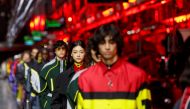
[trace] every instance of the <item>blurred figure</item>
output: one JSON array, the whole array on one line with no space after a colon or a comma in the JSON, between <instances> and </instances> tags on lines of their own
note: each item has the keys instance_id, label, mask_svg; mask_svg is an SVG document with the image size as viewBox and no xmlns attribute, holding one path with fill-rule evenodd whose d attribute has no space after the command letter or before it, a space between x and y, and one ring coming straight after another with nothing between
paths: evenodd
<instances>
[{"instance_id":1,"label":"blurred figure","mask_svg":"<svg viewBox=\"0 0 190 109\"><path fill-rule=\"evenodd\" d=\"M25 73L24 75L25 70L24 67L24 63L29 63L31 60L31 56L29 52L30 51L24 51L21 55L21 59L18 65L17 66L16 78L18 83L23 84L24 84L25 78L24 80Z\"/></svg>"},{"instance_id":2,"label":"blurred figure","mask_svg":"<svg viewBox=\"0 0 190 109\"><path fill-rule=\"evenodd\" d=\"M21 55L21 59L18 65L17 66L16 78L18 83L23 85L25 81L25 78L23 77L25 76L24 72L25 74L24 63L30 63L31 59L31 56L29 51L24 51Z\"/></svg>"},{"instance_id":3,"label":"blurred figure","mask_svg":"<svg viewBox=\"0 0 190 109\"><path fill-rule=\"evenodd\" d=\"M40 104L42 109L51 109L52 93L53 92L55 88L54 85L55 87L54 81L55 83L55 77L66 70L67 66L66 57L67 49L67 45L64 41L60 40L56 42L53 47L54 47L54 51L55 55L56 55L54 59L44 65L40 73L40 84L41 90L39 94L40 96Z\"/></svg>"},{"instance_id":4,"label":"blurred figure","mask_svg":"<svg viewBox=\"0 0 190 109\"><path fill-rule=\"evenodd\" d=\"M31 60L31 56L29 51L24 51L21 55L21 59L17 66L16 74L15 74L17 82L18 87L17 92L17 102L20 108L24 108L24 106L26 103L25 99L26 100L25 96L26 98L25 91L25 87L23 86L27 85L24 83L26 82L25 79L25 68L24 64L29 64Z\"/></svg>"},{"instance_id":5,"label":"blurred figure","mask_svg":"<svg viewBox=\"0 0 190 109\"><path fill-rule=\"evenodd\" d=\"M38 96L36 96L40 89L39 75L38 71L39 72L44 64L42 60L42 54L39 50L38 52L33 59L31 57L32 53L31 51L31 55L29 51L24 51L24 52L21 57L22 57L20 62L17 67L17 71L16 76L18 82L18 86L17 101L20 102L21 102L21 107L23 107L27 109L40 109L39 103ZM41 57L40 55L41 53Z\"/></svg>"},{"instance_id":6,"label":"blurred figure","mask_svg":"<svg viewBox=\"0 0 190 109\"><path fill-rule=\"evenodd\" d=\"M46 62L47 64L48 58L48 54L47 50L44 49L40 50L40 48L36 55L34 59L33 60L32 66L30 66L32 70L31 69L31 73L35 73L37 75L35 75L36 77L33 76L33 79L31 76L30 81L31 81L37 85L38 85L35 89L32 89L30 93L31 93L31 95L30 100L32 109L40 109L40 105L39 96L38 97L39 90L35 90L37 89L41 86L38 86L40 85L39 74L42 68L45 64Z\"/></svg>"},{"instance_id":7,"label":"blurred figure","mask_svg":"<svg viewBox=\"0 0 190 109\"><path fill-rule=\"evenodd\" d=\"M5 78L6 76L6 71L7 73L6 68L6 61L3 61L1 64L1 74L0 74L2 78Z\"/></svg>"},{"instance_id":8,"label":"blurred figure","mask_svg":"<svg viewBox=\"0 0 190 109\"><path fill-rule=\"evenodd\" d=\"M101 61L90 67L79 76L77 80L74 84L70 84L69 87L76 88L72 90L78 89L77 93L73 93L73 91L68 91L69 94L73 103L75 103L72 108L82 109L86 108L91 109L108 109L112 108L117 109L127 109L125 108L134 109L150 109L151 107L150 103L151 99L150 91L147 87L147 77L146 73L142 70L134 66L121 57L123 45L123 41L118 28L113 24L107 24L109 25L104 25L98 28L95 33L93 37L93 43L94 49L97 54L101 55Z\"/></svg>"},{"instance_id":9,"label":"blurred figure","mask_svg":"<svg viewBox=\"0 0 190 109\"><path fill-rule=\"evenodd\" d=\"M16 75L15 77L17 70L17 65L19 64L20 60L20 55L14 55L13 62L11 65L11 69L9 77L9 80L12 81L12 90L15 95L17 91L17 86Z\"/></svg>"},{"instance_id":10,"label":"blurred figure","mask_svg":"<svg viewBox=\"0 0 190 109\"><path fill-rule=\"evenodd\" d=\"M35 59L36 56L39 51L39 49L35 47L33 49L32 47L31 54L31 58L32 60Z\"/></svg>"},{"instance_id":11,"label":"blurred figure","mask_svg":"<svg viewBox=\"0 0 190 109\"><path fill-rule=\"evenodd\" d=\"M42 51L42 58L44 63L45 63L49 62L50 58L50 56L48 50L45 48L43 48Z\"/></svg>"},{"instance_id":12,"label":"blurred figure","mask_svg":"<svg viewBox=\"0 0 190 109\"><path fill-rule=\"evenodd\" d=\"M71 56L70 63L70 67L65 71L57 76L55 80L55 91L54 89L53 94L51 108L54 109L66 109L67 105L67 99L66 95L67 87L70 81L74 74L78 72L80 70L84 69L86 67L85 58L85 51L86 47L84 42L80 40L78 41L72 42L70 46L69 55Z\"/></svg>"},{"instance_id":13,"label":"blurred figure","mask_svg":"<svg viewBox=\"0 0 190 109\"><path fill-rule=\"evenodd\" d=\"M9 76L11 71L11 66L13 62L13 59L12 58L8 58L6 64L6 69L7 73L6 71L7 74L5 75Z\"/></svg>"},{"instance_id":14,"label":"blurred figure","mask_svg":"<svg viewBox=\"0 0 190 109\"><path fill-rule=\"evenodd\" d=\"M188 38L185 42L183 49L183 53L184 53L183 59L187 61L184 61L185 64L184 69L182 72L182 73L179 79L180 83L182 87L183 93L182 97L178 100L174 106L174 108L172 109L190 109L190 37L188 37Z\"/></svg>"}]
</instances>

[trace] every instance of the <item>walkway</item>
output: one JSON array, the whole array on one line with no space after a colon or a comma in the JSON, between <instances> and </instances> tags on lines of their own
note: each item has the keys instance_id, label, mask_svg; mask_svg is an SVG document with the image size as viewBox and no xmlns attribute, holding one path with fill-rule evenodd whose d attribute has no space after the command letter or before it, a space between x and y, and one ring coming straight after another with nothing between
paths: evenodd
<instances>
[{"instance_id":1,"label":"walkway","mask_svg":"<svg viewBox=\"0 0 190 109\"><path fill-rule=\"evenodd\" d=\"M14 97L10 88L7 80L0 79L0 109L17 109L16 102L15 98Z\"/></svg>"}]
</instances>

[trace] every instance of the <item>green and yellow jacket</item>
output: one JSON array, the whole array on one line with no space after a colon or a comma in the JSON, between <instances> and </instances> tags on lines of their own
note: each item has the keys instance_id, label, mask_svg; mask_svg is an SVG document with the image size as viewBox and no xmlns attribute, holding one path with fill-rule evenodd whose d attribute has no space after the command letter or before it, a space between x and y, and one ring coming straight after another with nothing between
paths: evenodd
<instances>
[{"instance_id":1,"label":"green and yellow jacket","mask_svg":"<svg viewBox=\"0 0 190 109\"><path fill-rule=\"evenodd\" d=\"M50 104L51 106L52 92L53 92L55 87L54 86L55 83L54 82L55 77L61 73L66 70L66 62L65 60L61 60L61 61L56 58L55 58L43 66L42 70L41 68L40 77L40 100L41 108L44 109L51 109L51 108Z\"/></svg>"}]
</instances>

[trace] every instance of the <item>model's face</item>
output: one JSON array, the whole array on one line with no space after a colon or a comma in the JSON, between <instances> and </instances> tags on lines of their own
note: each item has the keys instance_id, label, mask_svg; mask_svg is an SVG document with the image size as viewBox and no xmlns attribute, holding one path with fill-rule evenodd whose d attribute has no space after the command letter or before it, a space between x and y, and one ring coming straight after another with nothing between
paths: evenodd
<instances>
[{"instance_id":1,"label":"model's face","mask_svg":"<svg viewBox=\"0 0 190 109\"><path fill-rule=\"evenodd\" d=\"M57 48L56 47L55 52L56 56L60 59L64 59L66 55L66 50L64 46L62 46Z\"/></svg>"},{"instance_id":2,"label":"model's face","mask_svg":"<svg viewBox=\"0 0 190 109\"><path fill-rule=\"evenodd\" d=\"M29 54L28 53L24 53L23 57L23 61L26 62L30 62L31 58Z\"/></svg>"},{"instance_id":3,"label":"model's face","mask_svg":"<svg viewBox=\"0 0 190 109\"><path fill-rule=\"evenodd\" d=\"M39 53L37 59L38 61L42 61L42 53Z\"/></svg>"},{"instance_id":4,"label":"model's face","mask_svg":"<svg viewBox=\"0 0 190 109\"><path fill-rule=\"evenodd\" d=\"M32 58L35 58L38 52L38 49L34 48L33 47L31 54Z\"/></svg>"},{"instance_id":5,"label":"model's face","mask_svg":"<svg viewBox=\"0 0 190 109\"><path fill-rule=\"evenodd\" d=\"M48 58L48 52L46 51L42 51L42 58L45 60L49 59Z\"/></svg>"},{"instance_id":6,"label":"model's face","mask_svg":"<svg viewBox=\"0 0 190 109\"><path fill-rule=\"evenodd\" d=\"M72 50L71 56L72 56L75 62L79 63L83 62L85 54L85 49L80 46L75 46Z\"/></svg>"},{"instance_id":7,"label":"model's face","mask_svg":"<svg viewBox=\"0 0 190 109\"><path fill-rule=\"evenodd\" d=\"M119 55L116 54L118 53L117 52L117 46L116 42L115 42L111 39L112 38L108 36L106 37L105 38L105 39L99 43L98 47L99 49L99 53L100 53L103 60L109 60L107 61L112 60Z\"/></svg>"}]
</instances>

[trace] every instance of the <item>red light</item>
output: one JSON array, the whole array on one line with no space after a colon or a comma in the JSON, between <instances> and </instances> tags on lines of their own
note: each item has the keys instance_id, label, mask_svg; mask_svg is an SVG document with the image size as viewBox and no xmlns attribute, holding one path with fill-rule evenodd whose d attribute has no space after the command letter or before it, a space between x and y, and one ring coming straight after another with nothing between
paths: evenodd
<instances>
[{"instance_id":1,"label":"red light","mask_svg":"<svg viewBox=\"0 0 190 109\"><path fill-rule=\"evenodd\" d=\"M180 7L180 9L184 7L183 4L183 0L176 0L176 4L179 9Z\"/></svg>"},{"instance_id":2,"label":"red light","mask_svg":"<svg viewBox=\"0 0 190 109\"><path fill-rule=\"evenodd\" d=\"M124 9L128 9L130 7L129 3L125 2L122 3L124 4L122 4Z\"/></svg>"},{"instance_id":3,"label":"red light","mask_svg":"<svg viewBox=\"0 0 190 109\"><path fill-rule=\"evenodd\" d=\"M32 20L29 25L31 31L33 31L35 27L34 22Z\"/></svg>"},{"instance_id":4,"label":"red light","mask_svg":"<svg viewBox=\"0 0 190 109\"><path fill-rule=\"evenodd\" d=\"M31 21L30 24L30 28L33 29L34 27L34 22Z\"/></svg>"},{"instance_id":5,"label":"red light","mask_svg":"<svg viewBox=\"0 0 190 109\"><path fill-rule=\"evenodd\" d=\"M135 3L137 1L135 0L128 0L129 3Z\"/></svg>"},{"instance_id":6,"label":"red light","mask_svg":"<svg viewBox=\"0 0 190 109\"><path fill-rule=\"evenodd\" d=\"M77 28L80 28L81 26L80 22L79 24L78 22L76 25Z\"/></svg>"},{"instance_id":7,"label":"red light","mask_svg":"<svg viewBox=\"0 0 190 109\"><path fill-rule=\"evenodd\" d=\"M72 17L68 17L68 22L72 22Z\"/></svg>"},{"instance_id":8,"label":"red light","mask_svg":"<svg viewBox=\"0 0 190 109\"><path fill-rule=\"evenodd\" d=\"M114 10L113 8L108 8L110 9L105 10L102 12L103 16L107 17L108 16L112 14L113 14Z\"/></svg>"},{"instance_id":9,"label":"red light","mask_svg":"<svg viewBox=\"0 0 190 109\"><path fill-rule=\"evenodd\" d=\"M37 31L43 31L45 28L45 17L43 16L36 16L32 19L34 20L31 20L29 25L30 27L31 32L32 31L36 30Z\"/></svg>"},{"instance_id":10,"label":"red light","mask_svg":"<svg viewBox=\"0 0 190 109\"><path fill-rule=\"evenodd\" d=\"M41 21L41 25L44 26L45 24L45 20L43 18Z\"/></svg>"},{"instance_id":11,"label":"red light","mask_svg":"<svg viewBox=\"0 0 190 109\"><path fill-rule=\"evenodd\" d=\"M40 21L40 16L38 16L34 18L34 21L35 25L38 25Z\"/></svg>"},{"instance_id":12,"label":"red light","mask_svg":"<svg viewBox=\"0 0 190 109\"><path fill-rule=\"evenodd\" d=\"M166 28L166 32L169 33L170 33L170 28Z\"/></svg>"},{"instance_id":13,"label":"red light","mask_svg":"<svg viewBox=\"0 0 190 109\"><path fill-rule=\"evenodd\" d=\"M167 1L163 0L161 2L161 4L165 4L166 2Z\"/></svg>"},{"instance_id":14,"label":"red light","mask_svg":"<svg viewBox=\"0 0 190 109\"><path fill-rule=\"evenodd\" d=\"M87 19L87 23L91 23L96 19L94 18L96 17L92 16L88 18Z\"/></svg>"},{"instance_id":15,"label":"red light","mask_svg":"<svg viewBox=\"0 0 190 109\"><path fill-rule=\"evenodd\" d=\"M56 0L52 0L52 5L53 9L56 9Z\"/></svg>"},{"instance_id":16,"label":"red light","mask_svg":"<svg viewBox=\"0 0 190 109\"><path fill-rule=\"evenodd\" d=\"M150 4L151 2L152 4L156 2L155 0L151 0Z\"/></svg>"}]
</instances>

